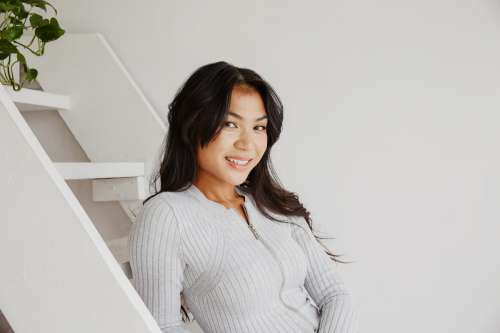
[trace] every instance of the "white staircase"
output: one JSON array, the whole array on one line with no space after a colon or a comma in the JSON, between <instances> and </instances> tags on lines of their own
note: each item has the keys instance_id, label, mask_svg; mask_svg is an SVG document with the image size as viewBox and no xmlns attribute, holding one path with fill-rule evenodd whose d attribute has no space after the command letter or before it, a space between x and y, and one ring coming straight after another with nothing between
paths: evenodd
<instances>
[{"instance_id":1,"label":"white staircase","mask_svg":"<svg viewBox=\"0 0 500 333\"><path fill-rule=\"evenodd\" d=\"M118 162L108 163L81 163L62 162L54 164L64 179L90 179L113 178L123 178L144 177L144 167L143 163L122 163Z\"/></svg>"},{"instance_id":2,"label":"white staircase","mask_svg":"<svg viewBox=\"0 0 500 333\"><path fill-rule=\"evenodd\" d=\"M158 160L159 149L166 131L165 126L104 39L98 34L68 34L47 48L44 58L29 57L27 61L40 71L38 82L45 91L26 89L17 92L8 87L0 86L0 167L4 184L0 190L0 202L5 215L0 226L0 260L2 267L0 278L0 308L16 332L161 332L130 283L131 274L128 259L127 236L105 242L65 181L88 179L92 181L92 199L97 202L117 200L132 221L149 193L149 179ZM58 111L91 162L52 162L48 155L22 116L21 112L42 112L54 109Z\"/></svg>"},{"instance_id":3,"label":"white staircase","mask_svg":"<svg viewBox=\"0 0 500 333\"><path fill-rule=\"evenodd\" d=\"M146 195L144 188L145 184L144 179L144 163L130 162L113 162L109 163L89 162L55 162L54 165L63 179L68 180L80 180L89 179L93 180L93 200L100 201L141 200L145 199ZM20 112L27 111L51 111L55 109L69 110L71 107L71 101L69 96L30 89L23 89L20 91L15 91L9 87L4 87ZM128 251L128 237L121 237L107 242L108 247L126 274L129 279L131 279L131 272L129 264ZM124 181L135 186L131 189L123 186ZM114 190L110 194L110 189Z\"/></svg>"},{"instance_id":4,"label":"white staircase","mask_svg":"<svg viewBox=\"0 0 500 333\"><path fill-rule=\"evenodd\" d=\"M56 109L61 110L69 110L71 107L70 97L65 95L50 93L42 91L24 88L19 91L15 91L9 86L5 86L5 88L16 105L19 111L43 111Z\"/></svg>"}]
</instances>

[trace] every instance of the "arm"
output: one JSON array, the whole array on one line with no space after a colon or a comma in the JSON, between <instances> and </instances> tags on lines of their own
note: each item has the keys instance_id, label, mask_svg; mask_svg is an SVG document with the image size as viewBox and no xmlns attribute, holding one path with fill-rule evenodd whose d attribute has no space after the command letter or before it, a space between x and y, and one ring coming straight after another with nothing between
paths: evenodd
<instances>
[{"instance_id":1,"label":"arm","mask_svg":"<svg viewBox=\"0 0 500 333\"><path fill-rule=\"evenodd\" d=\"M144 205L136 221L133 225L129 237L129 245L130 263L132 271L134 287L158 324L163 333L188 333L188 331L182 328L183 324L180 312L184 263L182 256L181 236L178 223L169 204L162 198L154 197Z\"/></svg>"},{"instance_id":2,"label":"arm","mask_svg":"<svg viewBox=\"0 0 500 333\"><path fill-rule=\"evenodd\" d=\"M292 225L292 236L300 246L306 256L308 264L305 282L305 288L318 306L320 313L320 320L318 333L354 333L358 332L358 317L350 295L337 271L336 272L334 264L321 245L316 239L312 233L304 218L300 217L292 217L293 221L296 225Z\"/></svg>"}]
</instances>

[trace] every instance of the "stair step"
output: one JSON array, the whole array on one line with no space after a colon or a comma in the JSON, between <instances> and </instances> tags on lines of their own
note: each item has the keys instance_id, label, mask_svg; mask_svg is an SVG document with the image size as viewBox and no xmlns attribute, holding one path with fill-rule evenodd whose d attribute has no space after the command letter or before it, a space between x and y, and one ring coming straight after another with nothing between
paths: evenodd
<instances>
[{"instance_id":1,"label":"stair step","mask_svg":"<svg viewBox=\"0 0 500 333\"><path fill-rule=\"evenodd\" d=\"M139 176L140 177L105 179L98 179L92 180L92 185L93 201L100 202L110 201L139 200L143 200L146 198L145 185L145 177Z\"/></svg>"},{"instance_id":2,"label":"stair step","mask_svg":"<svg viewBox=\"0 0 500 333\"><path fill-rule=\"evenodd\" d=\"M110 250L117 261L120 265L123 271L130 280L132 277L131 269L129 260L128 243L128 236L127 236L111 240L106 242Z\"/></svg>"},{"instance_id":3,"label":"stair step","mask_svg":"<svg viewBox=\"0 0 500 333\"><path fill-rule=\"evenodd\" d=\"M144 163L132 162L111 162L107 163L91 162L55 162L54 164L65 180L70 180L94 179L128 177L137 177L144 176Z\"/></svg>"},{"instance_id":4,"label":"stair step","mask_svg":"<svg viewBox=\"0 0 500 333\"><path fill-rule=\"evenodd\" d=\"M14 91L12 87L6 86L7 91L20 111L41 111L58 109L62 109L66 110L71 108L71 104L70 96L37 90L24 88L18 91Z\"/></svg>"}]
</instances>

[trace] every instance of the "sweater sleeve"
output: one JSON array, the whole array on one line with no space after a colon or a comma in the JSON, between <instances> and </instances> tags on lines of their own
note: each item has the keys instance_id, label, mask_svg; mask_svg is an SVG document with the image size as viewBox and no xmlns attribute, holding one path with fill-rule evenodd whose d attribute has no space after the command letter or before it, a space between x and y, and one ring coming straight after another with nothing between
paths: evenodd
<instances>
[{"instance_id":1,"label":"sweater sleeve","mask_svg":"<svg viewBox=\"0 0 500 333\"><path fill-rule=\"evenodd\" d=\"M308 265L305 283L305 288L319 308L320 314L320 321L317 333L358 333L358 314L355 308L350 294L344 285L343 281L335 268L334 263L326 253L325 250L313 235L304 218L293 217L293 221L295 225L292 225L292 236L300 246L306 256Z\"/></svg>"},{"instance_id":2,"label":"sweater sleeve","mask_svg":"<svg viewBox=\"0 0 500 333\"><path fill-rule=\"evenodd\" d=\"M163 198L153 197L143 207L131 229L129 236L129 244L130 264L133 278L132 284L158 324L163 333L189 333L183 327L180 311L184 263L182 256L182 250L181 235L178 223L169 204Z\"/></svg>"}]
</instances>

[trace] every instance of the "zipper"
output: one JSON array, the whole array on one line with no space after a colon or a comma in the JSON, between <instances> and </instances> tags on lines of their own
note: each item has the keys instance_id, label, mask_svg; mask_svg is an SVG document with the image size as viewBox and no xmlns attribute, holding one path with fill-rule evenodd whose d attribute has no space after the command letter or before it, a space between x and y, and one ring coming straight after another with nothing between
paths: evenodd
<instances>
[{"instance_id":1,"label":"zipper","mask_svg":"<svg viewBox=\"0 0 500 333\"><path fill-rule=\"evenodd\" d=\"M254 226L251 222L249 215L246 209L245 205L242 205L245 214L248 221L248 223L245 222L254 235L256 239L260 241L269 252L278 265L280 270L282 279L281 280L281 284L279 294L279 298L283 305L289 309L294 312L305 321L311 324L313 328L317 326L314 323L293 307L287 304L283 299L282 293L284 285L285 279L284 277L285 275L283 268L280 261L277 257L274 252L271 248L260 236ZM238 214L237 214L240 218L242 217Z\"/></svg>"},{"instance_id":2,"label":"zipper","mask_svg":"<svg viewBox=\"0 0 500 333\"><path fill-rule=\"evenodd\" d=\"M256 239L259 240L260 240L260 236L259 236L257 231L254 226L251 222L245 206L243 204L242 207L244 211L244 212L248 221L248 223L247 224L245 220L245 222L253 234Z\"/></svg>"}]
</instances>

